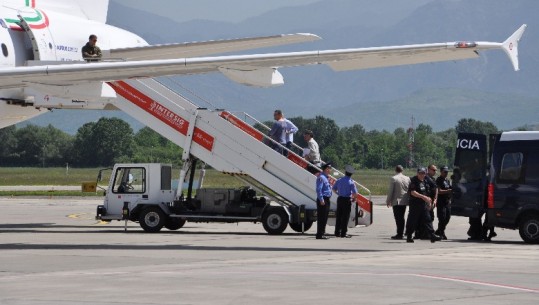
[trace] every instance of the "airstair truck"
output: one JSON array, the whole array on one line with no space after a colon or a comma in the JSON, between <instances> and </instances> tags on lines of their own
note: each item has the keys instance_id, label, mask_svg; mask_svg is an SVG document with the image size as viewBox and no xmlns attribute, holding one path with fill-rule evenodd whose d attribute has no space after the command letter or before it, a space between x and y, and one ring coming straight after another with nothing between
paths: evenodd
<instances>
[{"instance_id":1,"label":"airstair truck","mask_svg":"<svg viewBox=\"0 0 539 305\"><path fill-rule=\"evenodd\" d=\"M200 108L154 79L112 81L108 84L119 94L115 106L151 128L182 148L184 165L180 172L178 187L169 186L171 178L171 165L133 164L119 164L114 167L104 204L98 207L97 220L117 220L126 219L139 222L145 231L157 232L164 226L168 228L181 227L183 221L261 221L269 234L281 234L289 224L295 231L302 231L311 226L316 219L316 195L315 186L316 176L306 169L314 166L289 149L285 155L269 146L277 144L244 120L227 111ZM250 188L234 189L196 189L196 196L192 197L192 183L185 197L182 187L188 172L193 183L195 164L199 160L218 171L244 180ZM357 195L357 204L353 206L349 226L367 226L372 224L372 201L364 195ZM370 197L370 191L357 183L358 188ZM130 185L120 187L131 180L132 192L124 190ZM133 186L133 181L145 184ZM136 167L139 173L133 172Z\"/></svg>"}]
</instances>

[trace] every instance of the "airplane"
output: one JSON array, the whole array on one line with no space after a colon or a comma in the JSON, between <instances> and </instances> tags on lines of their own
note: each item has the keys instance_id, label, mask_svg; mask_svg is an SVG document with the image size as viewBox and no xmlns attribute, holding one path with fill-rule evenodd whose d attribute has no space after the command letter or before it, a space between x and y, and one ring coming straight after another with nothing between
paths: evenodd
<instances>
[{"instance_id":1,"label":"airplane","mask_svg":"<svg viewBox=\"0 0 539 305\"><path fill-rule=\"evenodd\" d=\"M258 48L314 41L321 38L315 34L303 33L235 39L155 45L150 45L137 34L106 24L109 0L0 0L0 129L32 118L53 109L114 109L116 93L106 82L115 80L210 73L221 73L231 80L248 86L271 87L284 84L284 78L277 68L322 64L328 65L335 71L355 70L432 62L461 60L479 57L479 52L500 49L506 53L515 71L519 71L518 44L526 28L525 23L503 42L463 41L363 48L241 55L214 55ZM100 62L87 62L83 60L81 50L91 33L98 36L98 46L104 51Z\"/></svg>"}]
</instances>

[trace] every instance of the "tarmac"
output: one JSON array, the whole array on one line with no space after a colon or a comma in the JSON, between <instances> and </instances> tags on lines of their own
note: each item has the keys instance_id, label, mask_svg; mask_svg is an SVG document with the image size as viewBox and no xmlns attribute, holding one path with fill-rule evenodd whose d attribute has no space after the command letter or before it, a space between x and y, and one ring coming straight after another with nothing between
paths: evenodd
<instances>
[{"instance_id":1,"label":"tarmac","mask_svg":"<svg viewBox=\"0 0 539 305\"><path fill-rule=\"evenodd\" d=\"M101 203L101 198L38 198L0 197L0 304L18 305L71 304L387 304L539 304L539 246L522 243L517 231L497 229L498 236L491 242L467 242L467 218L452 217L446 234L450 240L433 243L420 239L413 243L389 239L396 232L392 212L383 203L384 197L374 197L374 225L349 229L352 238L314 239L315 226L305 234L297 233L288 228L282 235L267 235L260 224L188 223L178 231L165 230L155 234L144 233L137 223L128 223L124 232L124 222L102 223L94 219L96 206ZM334 229L328 226L328 233Z\"/></svg>"}]
</instances>

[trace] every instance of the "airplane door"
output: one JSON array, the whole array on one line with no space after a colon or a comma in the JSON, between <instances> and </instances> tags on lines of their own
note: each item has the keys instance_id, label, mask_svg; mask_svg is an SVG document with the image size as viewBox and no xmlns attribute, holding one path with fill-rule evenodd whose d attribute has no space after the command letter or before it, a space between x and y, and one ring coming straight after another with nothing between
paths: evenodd
<instances>
[{"instance_id":1,"label":"airplane door","mask_svg":"<svg viewBox=\"0 0 539 305\"><path fill-rule=\"evenodd\" d=\"M484 206L483 204L487 180L487 147L486 136L481 134L459 133L458 138L452 179L452 187L453 193L451 205L451 215L470 217L478 217L484 212Z\"/></svg>"},{"instance_id":2,"label":"airplane door","mask_svg":"<svg viewBox=\"0 0 539 305\"><path fill-rule=\"evenodd\" d=\"M49 61L57 61L56 52L56 46L54 42L53 37L48 27L48 19L45 13L40 10L32 9L27 7L18 11L18 16L20 21L19 24L29 37L32 45L34 60Z\"/></svg>"}]
</instances>

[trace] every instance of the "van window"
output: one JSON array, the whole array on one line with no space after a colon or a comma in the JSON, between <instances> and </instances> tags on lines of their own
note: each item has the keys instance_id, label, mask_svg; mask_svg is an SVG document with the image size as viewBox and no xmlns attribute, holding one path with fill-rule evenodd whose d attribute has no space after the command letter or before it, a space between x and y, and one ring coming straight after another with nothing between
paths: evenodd
<instances>
[{"instance_id":1,"label":"van window","mask_svg":"<svg viewBox=\"0 0 539 305\"><path fill-rule=\"evenodd\" d=\"M525 169L526 167L525 174L525 180L526 184L539 185L539 151L530 151L528 155L527 154Z\"/></svg>"},{"instance_id":2,"label":"van window","mask_svg":"<svg viewBox=\"0 0 539 305\"><path fill-rule=\"evenodd\" d=\"M514 152L512 153L506 153L503 155L499 178L506 181L510 182L519 180L521 176L523 159L523 154L520 152Z\"/></svg>"}]
</instances>

